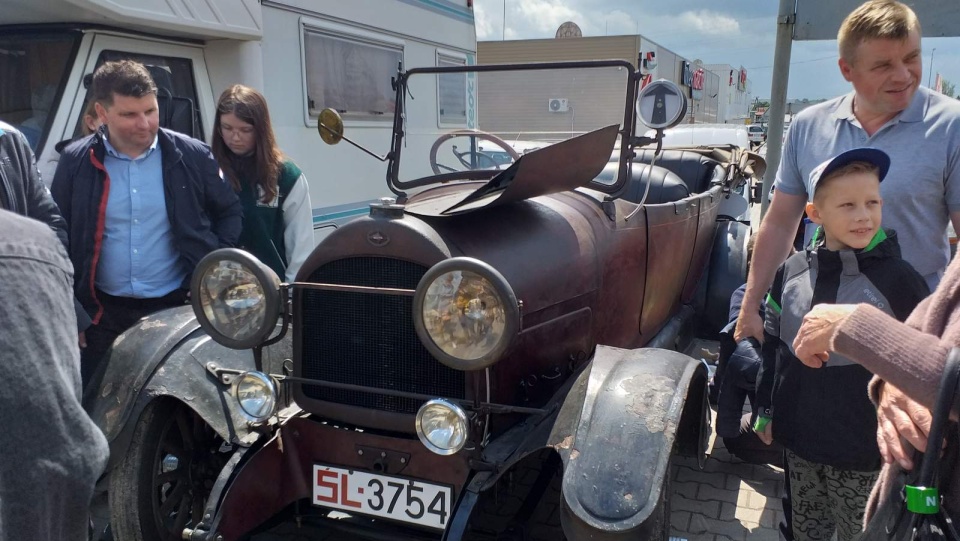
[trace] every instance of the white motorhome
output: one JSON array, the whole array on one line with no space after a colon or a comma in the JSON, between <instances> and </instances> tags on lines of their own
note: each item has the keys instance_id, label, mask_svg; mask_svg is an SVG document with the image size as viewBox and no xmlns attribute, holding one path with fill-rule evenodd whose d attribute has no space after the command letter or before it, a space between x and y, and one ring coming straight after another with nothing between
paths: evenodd
<instances>
[{"instance_id":1,"label":"white motorhome","mask_svg":"<svg viewBox=\"0 0 960 541\"><path fill-rule=\"evenodd\" d=\"M384 183L373 180L383 178L384 165L348 145L323 146L317 133L317 114L326 106L340 111L352 139L384 156L389 149L396 95L391 81L402 62L404 68L475 63L476 38L472 0L182 0L174 3L151 0L4 0L0 15L0 119L24 130L34 148L44 180L51 180L59 155L55 144L82 134L82 117L88 101L89 75L104 61L130 57L146 64L158 82L161 124L209 141L217 96L227 87L238 82L261 90L267 98L280 148L302 167L310 183L317 242L339 224L367 212L367 202L389 194ZM436 113L430 126L405 126L412 132L476 126L476 96L473 81L462 73L441 77L434 92L412 96L419 104L430 103ZM404 153L430 152L428 147L404 149Z\"/></svg>"}]
</instances>

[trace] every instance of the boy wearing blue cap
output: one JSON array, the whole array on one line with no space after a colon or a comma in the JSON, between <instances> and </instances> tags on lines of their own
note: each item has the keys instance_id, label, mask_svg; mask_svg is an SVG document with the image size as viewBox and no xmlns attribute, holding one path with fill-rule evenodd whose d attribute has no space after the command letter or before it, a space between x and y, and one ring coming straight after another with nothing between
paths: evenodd
<instances>
[{"instance_id":1,"label":"boy wearing blue cap","mask_svg":"<svg viewBox=\"0 0 960 541\"><path fill-rule=\"evenodd\" d=\"M929 292L924 278L902 259L895 231L880 228L883 203L879 186L890 167L890 157L880 149L858 148L840 154L816 167L810 174L811 198L806 207L807 216L820 227L808 247L787 259L779 269L767 298L762 363L757 382L758 419L754 428L764 442L778 441L785 449L784 465L787 488L784 500L785 538L796 540L828 540L836 530L838 541L860 539L865 506L882 464L876 440L876 411L868 396L867 385L872 375L859 365L834 353L821 371L805 367L795 356L791 347L804 315L812 306L822 303L868 303L903 321Z\"/></svg>"}]
</instances>

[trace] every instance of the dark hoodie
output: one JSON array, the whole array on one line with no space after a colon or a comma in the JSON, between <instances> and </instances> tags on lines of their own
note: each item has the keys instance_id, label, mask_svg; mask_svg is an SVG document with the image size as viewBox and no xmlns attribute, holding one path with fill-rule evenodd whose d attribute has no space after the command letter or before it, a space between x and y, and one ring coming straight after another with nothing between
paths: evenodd
<instances>
[{"instance_id":1,"label":"dark hoodie","mask_svg":"<svg viewBox=\"0 0 960 541\"><path fill-rule=\"evenodd\" d=\"M773 419L773 438L805 460L846 470L871 471L880 469L880 458L876 440L876 410L867 393L867 385L873 375L858 364L834 352L822 369L807 368L794 356L793 343L805 314L817 303L852 304L867 303L903 321L929 292L924 278L902 259L895 231L881 229L864 250L827 250L818 232L809 248L792 256L779 268L767 299L763 361L757 383L757 404L761 416Z\"/></svg>"},{"instance_id":2,"label":"dark hoodie","mask_svg":"<svg viewBox=\"0 0 960 541\"><path fill-rule=\"evenodd\" d=\"M217 163L205 143L166 129L159 129L157 136L162 158L163 179L166 208L176 248L185 267L190 269L183 281L183 288L188 289L193 270L202 258L215 249L236 246L242 228L242 206L236 194L221 177ZM62 152L50 190L68 226L68 252L74 267L76 296L96 325L103 313L103 307L95 293L96 276L105 228L104 224L110 187L110 178L103 164L106 152L104 141L106 128L102 127L100 131L70 144Z\"/></svg>"}]
</instances>

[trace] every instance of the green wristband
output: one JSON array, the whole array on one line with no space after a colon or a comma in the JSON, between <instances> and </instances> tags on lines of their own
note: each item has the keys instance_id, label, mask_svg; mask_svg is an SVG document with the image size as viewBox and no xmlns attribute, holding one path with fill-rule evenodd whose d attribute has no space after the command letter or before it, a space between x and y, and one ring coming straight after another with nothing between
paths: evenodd
<instances>
[{"instance_id":1,"label":"green wristband","mask_svg":"<svg viewBox=\"0 0 960 541\"><path fill-rule=\"evenodd\" d=\"M939 510L939 495L936 487L918 487L906 485L905 488L907 503L907 507L910 512L918 514L936 514Z\"/></svg>"},{"instance_id":2,"label":"green wristband","mask_svg":"<svg viewBox=\"0 0 960 541\"><path fill-rule=\"evenodd\" d=\"M771 419L767 417L759 416L755 422L753 428L755 432L763 432L769 423L770 423Z\"/></svg>"}]
</instances>

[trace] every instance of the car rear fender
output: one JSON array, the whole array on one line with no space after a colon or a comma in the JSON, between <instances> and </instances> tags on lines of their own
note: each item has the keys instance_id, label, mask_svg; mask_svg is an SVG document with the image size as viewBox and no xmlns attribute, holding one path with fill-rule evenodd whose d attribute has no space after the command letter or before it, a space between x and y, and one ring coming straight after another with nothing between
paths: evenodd
<instances>
[{"instance_id":1,"label":"car rear fender","mask_svg":"<svg viewBox=\"0 0 960 541\"><path fill-rule=\"evenodd\" d=\"M709 335L714 335L729 322L729 306L732 293L746 281L748 258L748 244L752 233L749 225L735 221L724 221L719 224L714 242L706 278L706 295L703 313L704 331Z\"/></svg>"},{"instance_id":2,"label":"car rear fender","mask_svg":"<svg viewBox=\"0 0 960 541\"><path fill-rule=\"evenodd\" d=\"M84 395L84 405L93 420L104 433L110 445L110 460L108 470L125 455L136 423L147 404L165 396L179 400L192 409L227 442L239 445L250 445L256 438L232 397L229 386L221 383L204 365L211 361L222 367L240 370L255 370L255 364L251 350L232 350L218 344L202 331L189 306L159 312L143 319L119 337L103 361L105 368L99 381Z\"/></svg>"},{"instance_id":3,"label":"car rear fender","mask_svg":"<svg viewBox=\"0 0 960 541\"><path fill-rule=\"evenodd\" d=\"M678 352L653 348L627 350L601 346L595 354L584 392L571 392L566 403L562 406L550 438L550 445L559 451L564 467L562 488L565 504L574 519L574 527L584 527L593 534L601 532L615 537L640 530L657 509L681 421L698 424L703 420L705 370L700 362ZM702 433L698 427L684 427L684 433ZM579 416L569 414L579 408ZM696 411L684 414L689 407Z\"/></svg>"}]
</instances>

